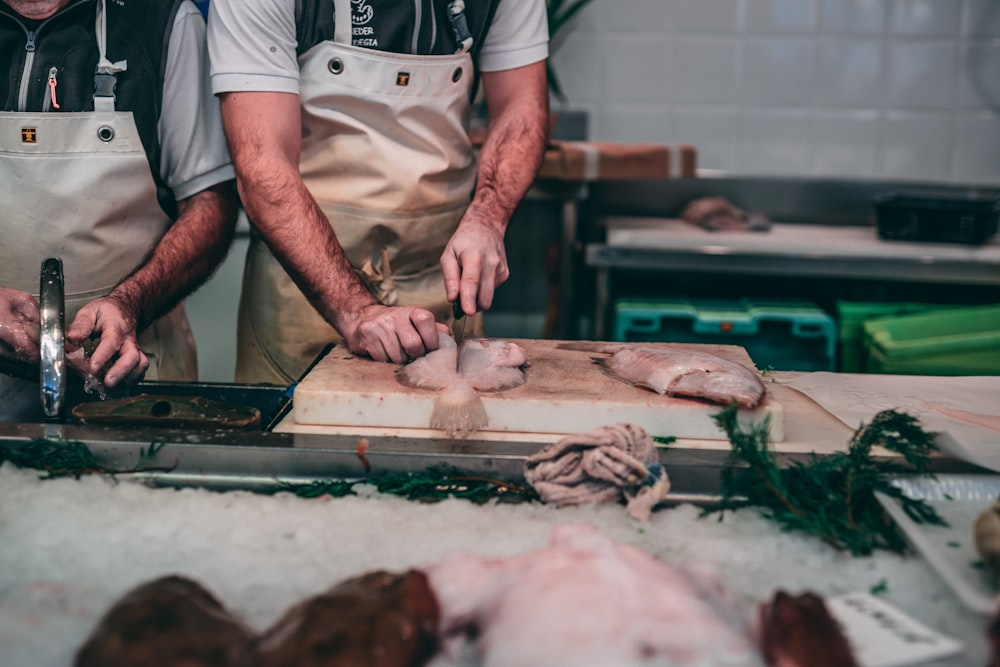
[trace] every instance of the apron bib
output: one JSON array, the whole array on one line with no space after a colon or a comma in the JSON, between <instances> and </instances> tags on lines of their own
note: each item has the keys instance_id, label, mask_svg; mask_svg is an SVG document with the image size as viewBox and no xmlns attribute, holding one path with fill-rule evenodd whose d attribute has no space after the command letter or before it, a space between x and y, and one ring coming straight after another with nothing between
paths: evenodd
<instances>
[{"instance_id":1,"label":"apron bib","mask_svg":"<svg viewBox=\"0 0 1000 667\"><path fill-rule=\"evenodd\" d=\"M62 258L65 280L65 320L67 328L83 304L104 295L140 264L172 223L157 203L156 188L132 114L114 110L114 98L95 95L95 112L61 113L0 112L0 201L8 203L7 219L13 219L0 238L0 284L38 296L41 263L51 255ZM151 363L145 379L194 380L197 372L193 336L181 306L148 327L138 338ZM106 60L103 2L98 2L97 25L101 61L98 72L111 76L124 69L124 63L114 64Z\"/></svg>"},{"instance_id":2,"label":"apron bib","mask_svg":"<svg viewBox=\"0 0 1000 667\"><path fill-rule=\"evenodd\" d=\"M440 257L470 202L476 179L475 155L465 127L474 72L468 42L460 53L442 56L418 56L383 52L351 46L351 0L336 0L335 40L319 43L299 58L303 134L300 170L306 186L327 217L349 261L383 305L417 305L431 310L439 321L449 323L452 309L445 296ZM340 341L340 335L317 313L260 239L254 237L248 252L241 297L236 381L287 384L298 379L327 343Z\"/></svg>"}]
</instances>

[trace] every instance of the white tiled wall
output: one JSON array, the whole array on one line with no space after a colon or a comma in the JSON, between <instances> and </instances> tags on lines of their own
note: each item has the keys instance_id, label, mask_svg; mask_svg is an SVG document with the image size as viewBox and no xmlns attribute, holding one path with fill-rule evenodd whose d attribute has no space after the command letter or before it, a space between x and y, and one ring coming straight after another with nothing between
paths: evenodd
<instances>
[{"instance_id":1,"label":"white tiled wall","mask_svg":"<svg viewBox=\"0 0 1000 667\"><path fill-rule=\"evenodd\" d=\"M595 0L555 45L554 60L571 107L589 110L591 139L628 142L690 143L698 147L700 167L742 174L884 178L980 184L1000 184L1000 0Z\"/></svg>"}]
</instances>

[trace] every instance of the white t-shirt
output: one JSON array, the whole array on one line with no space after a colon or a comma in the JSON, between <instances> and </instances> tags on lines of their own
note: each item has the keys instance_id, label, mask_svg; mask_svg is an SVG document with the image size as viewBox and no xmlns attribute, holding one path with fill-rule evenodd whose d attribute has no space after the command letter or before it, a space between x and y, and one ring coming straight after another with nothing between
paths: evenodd
<instances>
[{"instance_id":1,"label":"white t-shirt","mask_svg":"<svg viewBox=\"0 0 1000 667\"><path fill-rule=\"evenodd\" d=\"M214 92L255 91L298 93L299 72L296 51L295 0L211 0L208 40L212 74L212 88ZM481 71L491 72L517 68L544 60L548 57L548 30L545 0L501 0L479 55L479 67Z\"/></svg>"},{"instance_id":2,"label":"white t-shirt","mask_svg":"<svg viewBox=\"0 0 1000 667\"><path fill-rule=\"evenodd\" d=\"M197 8L191 1L180 5L168 45L161 115L157 125L162 150L160 164L161 174L177 200L182 200L216 184L236 178L223 130L218 98L213 95L209 78L209 66L205 45L205 21Z\"/></svg>"}]
</instances>

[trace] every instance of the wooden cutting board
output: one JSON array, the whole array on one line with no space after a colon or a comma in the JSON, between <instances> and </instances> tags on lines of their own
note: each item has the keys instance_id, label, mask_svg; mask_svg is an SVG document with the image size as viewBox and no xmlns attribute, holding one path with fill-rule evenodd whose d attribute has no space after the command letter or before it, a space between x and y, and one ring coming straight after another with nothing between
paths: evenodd
<instances>
[{"instance_id":1,"label":"wooden cutting board","mask_svg":"<svg viewBox=\"0 0 1000 667\"><path fill-rule=\"evenodd\" d=\"M515 339L527 351L530 361L525 385L502 392L481 394L490 423L484 431L560 434L579 433L612 423L627 422L644 427L651 435L714 440L727 439L711 418L722 406L695 399L663 396L610 377L591 359L598 354L556 348L563 341ZM403 386L395 377L399 366L364 359L336 347L308 373L294 389L292 419L299 425L428 429L436 392ZM769 389L763 404L752 410L740 410L740 420L758 422L770 415L772 441L783 441L783 409ZM650 346L690 349L713 354L755 369L745 349L739 346L646 343Z\"/></svg>"}]
</instances>

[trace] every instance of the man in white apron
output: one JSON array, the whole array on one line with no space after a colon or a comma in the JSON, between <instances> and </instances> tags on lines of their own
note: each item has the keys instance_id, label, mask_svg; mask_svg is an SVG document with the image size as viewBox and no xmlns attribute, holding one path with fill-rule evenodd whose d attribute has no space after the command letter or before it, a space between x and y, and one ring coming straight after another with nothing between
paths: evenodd
<instances>
[{"instance_id":1,"label":"man in white apron","mask_svg":"<svg viewBox=\"0 0 1000 667\"><path fill-rule=\"evenodd\" d=\"M204 18L189 0L110 2L103 0L0 0L0 68L10 68L0 80L0 200L3 208L0 242L0 354L30 364L38 361L38 295L41 264L46 257L59 257L64 264L67 348L96 343L84 369L108 387L140 379L195 380L197 371L194 340L180 301L208 277L225 255L234 233L237 205L232 170L216 99L209 90Z\"/></svg>"},{"instance_id":2,"label":"man in white apron","mask_svg":"<svg viewBox=\"0 0 1000 667\"><path fill-rule=\"evenodd\" d=\"M286 384L295 380L328 342L343 339L352 352L399 363L438 347L437 322L449 322L454 301L470 316L491 306L495 288L509 277L503 239L510 217L537 174L546 139L548 103L544 64L549 49L544 0L233 0L211 0L209 38L213 90L221 96L223 117L241 193L256 238L249 249L240 306L237 381ZM466 130L471 94L479 76L491 117L478 165Z\"/></svg>"}]
</instances>

